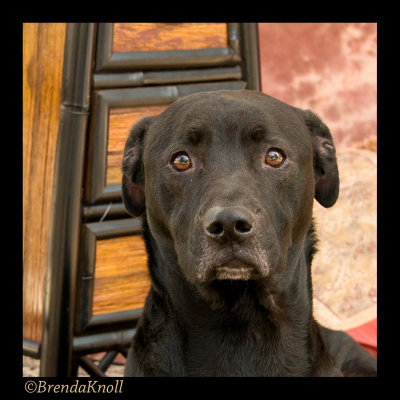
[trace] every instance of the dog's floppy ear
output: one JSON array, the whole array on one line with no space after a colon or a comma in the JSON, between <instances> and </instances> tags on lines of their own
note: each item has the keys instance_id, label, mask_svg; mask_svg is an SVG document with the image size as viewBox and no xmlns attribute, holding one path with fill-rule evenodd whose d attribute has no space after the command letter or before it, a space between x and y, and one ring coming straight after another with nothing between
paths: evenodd
<instances>
[{"instance_id":1,"label":"dog's floppy ear","mask_svg":"<svg viewBox=\"0 0 400 400\"><path fill-rule=\"evenodd\" d=\"M122 177L122 196L125 207L129 214L133 216L139 216L143 214L145 210L145 189L144 168L142 159L143 151L143 142L144 136L150 124L152 117L145 117L135 124L131 130L124 149L122 167L123 176Z\"/></svg>"},{"instance_id":2,"label":"dog's floppy ear","mask_svg":"<svg viewBox=\"0 0 400 400\"><path fill-rule=\"evenodd\" d=\"M310 110L303 111L305 120L312 136L314 152L314 165L315 187L315 199L323 206L327 208L333 206L338 198L339 190L339 176L336 158L336 153L331 134L327 126Z\"/></svg>"}]
</instances>

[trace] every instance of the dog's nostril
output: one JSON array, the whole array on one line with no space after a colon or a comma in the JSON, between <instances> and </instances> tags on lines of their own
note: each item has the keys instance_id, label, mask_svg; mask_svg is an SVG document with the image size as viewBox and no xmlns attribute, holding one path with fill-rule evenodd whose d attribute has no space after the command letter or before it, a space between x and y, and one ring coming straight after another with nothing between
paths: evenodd
<instances>
[{"instance_id":1,"label":"dog's nostril","mask_svg":"<svg viewBox=\"0 0 400 400\"><path fill-rule=\"evenodd\" d=\"M239 233L244 234L249 233L253 228L252 224L251 224L244 220L240 220L236 223L235 227L235 230Z\"/></svg>"},{"instance_id":2,"label":"dog's nostril","mask_svg":"<svg viewBox=\"0 0 400 400\"><path fill-rule=\"evenodd\" d=\"M213 222L207 227L207 231L211 234L217 236L221 236L219 235L223 234L223 227L221 223L217 222Z\"/></svg>"}]
</instances>

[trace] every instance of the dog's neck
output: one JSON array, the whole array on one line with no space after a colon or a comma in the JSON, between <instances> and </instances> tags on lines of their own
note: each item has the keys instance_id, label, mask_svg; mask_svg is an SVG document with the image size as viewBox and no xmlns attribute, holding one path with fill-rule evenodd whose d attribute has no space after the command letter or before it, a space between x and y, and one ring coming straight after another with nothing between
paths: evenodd
<instances>
[{"instance_id":1,"label":"dog's neck","mask_svg":"<svg viewBox=\"0 0 400 400\"><path fill-rule=\"evenodd\" d=\"M260 372L255 359L252 365L244 365L247 370L254 368L254 375L261 374L303 375L304 371L301 366L306 364L311 369L310 355L323 345L319 341L319 333L311 332L318 329L312 315L311 261L314 253L316 241L312 224L302 243L293 244L289 250L286 271L279 277L273 277L258 281L216 281L209 287L203 287L189 283L182 274L174 256L165 254L156 248L156 243L144 220L144 235L150 257L149 262L152 281L152 290L156 291L163 299L165 307L169 307L168 311L176 314L180 323L181 345L186 347L185 352L189 359L193 374L202 375L198 369L200 365L209 370L213 368L209 361L212 356L218 354L221 362L238 363L238 371L244 366L242 357L231 354L225 355L228 359L224 361L224 344L231 343L225 348L236 348L239 355L242 341L248 343L249 339L253 341L255 348L254 354L264 353L263 360L269 360L268 353L279 350L282 355L281 366L264 366ZM213 291L218 294L218 301L205 300ZM226 333L226 326L232 327L229 334ZM290 352L290 348L296 348L296 353ZM172 270L175 276L168 277ZM164 268L167 262L170 268ZM288 371L288 365L294 368ZM203 290L208 291L205 297ZM209 340L211 334L214 340ZM220 373L220 367L216 367Z\"/></svg>"}]
</instances>

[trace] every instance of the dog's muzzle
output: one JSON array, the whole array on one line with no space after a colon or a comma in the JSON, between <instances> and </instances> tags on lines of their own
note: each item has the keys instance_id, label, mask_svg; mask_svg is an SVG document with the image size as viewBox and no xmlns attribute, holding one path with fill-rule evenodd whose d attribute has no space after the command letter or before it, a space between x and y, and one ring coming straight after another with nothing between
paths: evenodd
<instances>
[{"instance_id":1,"label":"dog's muzzle","mask_svg":"<svg viewBox=\"0 0 400 400\"><path fill-rule=\"evenodd\" d=\"M268 257L266 257L266 253L257 246L256 229L256 222L254 213L250 210L241 206L234 206L230 207L213 207L206 211L202 220L204 240L201 244L202 250L201 262L196 275L199 281L204 282L208 282L216 280L252 280L264 277L268 274L269 268Z\"/></svg>"}]
</instances>

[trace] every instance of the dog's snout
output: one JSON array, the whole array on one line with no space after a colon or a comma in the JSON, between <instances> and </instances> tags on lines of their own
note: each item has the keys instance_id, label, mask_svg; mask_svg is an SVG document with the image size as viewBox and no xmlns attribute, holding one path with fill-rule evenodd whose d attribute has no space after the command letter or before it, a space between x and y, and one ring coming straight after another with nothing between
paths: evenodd
<instances>
[{"instance_id":1,"label":"dog's snout","mask_svg":"<svg viewBox=\"0 0 400 400\"><path fill-rule=\"evenodd\" d=\"M232 240L242 240L250 236L255 231L254 217L253 213L249 210L243 207L227 207L223 208L219 207L210 208L205 215L204 222L205 230L207 235L219 241Z\"/></svg>"}]
</instances>

